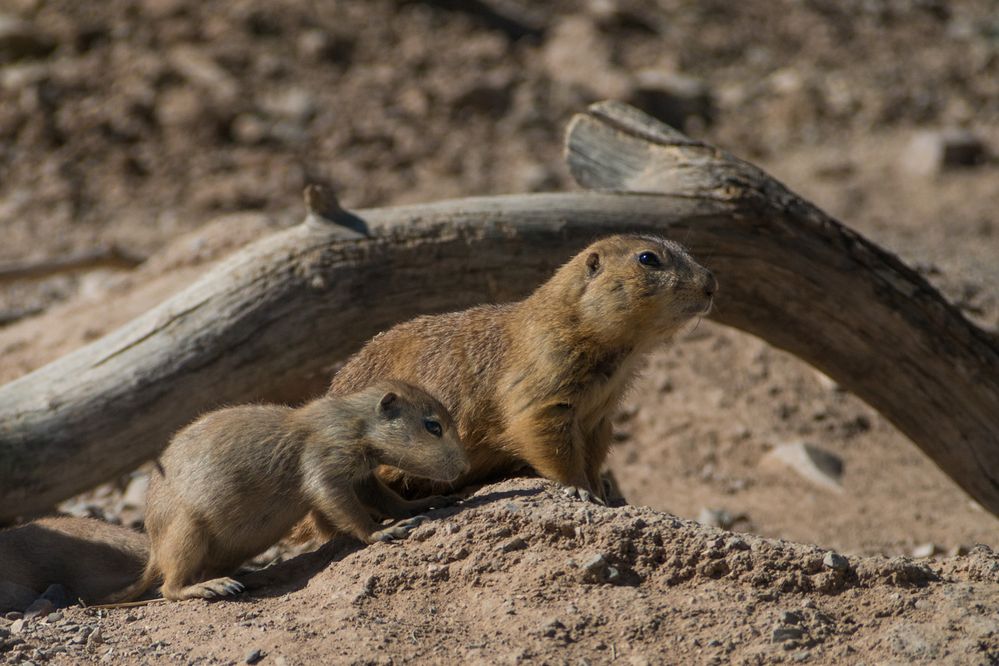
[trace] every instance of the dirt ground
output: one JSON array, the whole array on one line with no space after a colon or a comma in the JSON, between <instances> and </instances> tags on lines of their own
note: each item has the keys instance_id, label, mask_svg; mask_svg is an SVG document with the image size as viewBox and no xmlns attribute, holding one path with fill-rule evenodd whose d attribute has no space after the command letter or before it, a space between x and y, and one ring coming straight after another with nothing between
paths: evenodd
<instances>
[{"instance_id":1,"label":"dirt ground","mask_svg":"<svg viewBox=\"0 0 999 666\"><path fill-rule=\"evenodd\" d=\"M6 0L0 12L0 263L39 261L113 244L148 260L131 270L92 269L0 284L0 381L10 381L115 328L187 284L228 251L301 219L301 189L308 181L332 184L347 207L377 206L479 194L574 189L560 157L561 135L570 116L598 98L622 98L766 168L793 189L912 264L983 328L999 331L999 14L993 1L703 2L686 1L492 2L493 15L450 2L257 2ZM285 567L287 576L236 602L179 604L102 612L68 609L5 640L13 618L0 621L0 661L243 663L259 648L262 663L358 662L741 663L999 663L999 560L999 521L974 503L880 415L809 367L753 337L704 321L653 359L621 411L610 466L631 508L605 509L572 504L538 481L513 481L484 488L464 506L438 514L406 544L362 549L336 544ZM127 480L66 503L63 509L141 525L141 476L125 494ZM839 482L817 482L774 460L773 451L798 442L836 455L843 467ZM959 127L980 147L948 161L924 150ZM847 556L851 568L841 572L821 564L828 548ZM737 534L696 525L693 519L724 525ZM607 561L588 574L585 565L597 554Z\"/></svg>"}]
</instances>

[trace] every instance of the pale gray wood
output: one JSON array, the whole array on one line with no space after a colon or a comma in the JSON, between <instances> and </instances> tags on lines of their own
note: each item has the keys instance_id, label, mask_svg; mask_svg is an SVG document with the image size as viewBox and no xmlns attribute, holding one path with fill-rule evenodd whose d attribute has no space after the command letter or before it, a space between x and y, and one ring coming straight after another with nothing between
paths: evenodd
<instances>
[{"instance_id":1,"label":"pale gray wood","mask_svg":"<svg viewBox=\"0 0 999 666\"><path fill-rule=\"evenodd\" d=\"M714 318L755 334L806 359L882 411L982 505L999 514L995 433L999 431L999 354L995 340L968 322L920 277L889 254L846 229L754 167L639 116L626 107L599 106L574 120L567 141L569 167L585 186L648 192L548 194L476 198L348 213L314 190L306 223L258 241L219 264L194 285L112 333L0 389L0 521L31 514L126 471L157 454L175 430L210 408L250 400L299 401L325 387L334 366L376 332L413 316L523 297L575 252L596 237L622 231L658 232L682 241L719 276L721 290Z\"/></svg>"}]
</instances>

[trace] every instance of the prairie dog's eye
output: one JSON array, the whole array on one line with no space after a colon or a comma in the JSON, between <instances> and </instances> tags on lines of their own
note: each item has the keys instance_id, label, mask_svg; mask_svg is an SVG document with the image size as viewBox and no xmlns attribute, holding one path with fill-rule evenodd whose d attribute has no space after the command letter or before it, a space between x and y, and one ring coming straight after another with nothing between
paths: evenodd
<instances>
[{"instance_id":1,"label":"prairie dog's eye","mask_svg":"<svg viewBox=\"0 0 999 666\"><path fill-rule=\"evenodd\" d=\"M443 430L441 424L437 421L431 419L427 419L423 421L425 427L428 432L436 437L442 437Z\"/></svg>"},{"instance_id":2,"label":"prairie dog's eye","mask_svg":"<svg viewBox=\"0 0 999 666\"><path fill-rule=\"evenodd\" d=\"M652 268L663 268L663 263L659 256L655 252L649 251L643 251L638 256L638 262L643 265Z\"/></svg>"}]
</instances>

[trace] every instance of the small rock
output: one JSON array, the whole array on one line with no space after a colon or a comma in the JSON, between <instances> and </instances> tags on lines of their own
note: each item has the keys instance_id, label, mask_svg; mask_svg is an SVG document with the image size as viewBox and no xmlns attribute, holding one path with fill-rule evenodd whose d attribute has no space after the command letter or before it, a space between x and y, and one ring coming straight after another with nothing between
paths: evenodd
<instances>
[{"instance_id":1,"label":"small rock","mask_svg":"<svg viewBox=\"0 0 999 666\"><path fill-rule=\"evenodd\" d=\"M799 639L803 637L803 631L797 627L778 627L773 630L771 640L776 643Z\"/></svg>"},{"instance_id":2,"label":"small rock","mask_svg":"<svg viewBox=\"0 0 999 666\"><path fill-rule=\"evenodd\" d=\"M46 56L54 50L55 44L49 37L43 34L29 22L10 16L0 15L0 63L7 63L28 58L38 58Z\"/></svg>"},{"instance_id":3,"label":"small rock","mask_svg":"<svg viewBox=\"0 0 999 666\"><path fill-rule=\"evenodd\" d=\"M922 176L931 176L953 168L974 166L982 163L986 160L988 152L984 143L980 138L968 130L954 128L936 131L926 131L918 133L912 138L900 157L900 167L911 174Z\"/></svg>"},{"instance_id":4,"label":"small rock","mask_svg":"<svg viewBox=\"0 0 999 666\"><path fill-rule=\"evenodd\" d=\"M614 567L609 565L602 554L597 554L584 562L581 567L582 571L582 578L584 582L595 583L612 583L616 581L620 578L620 572Z\"/></svg>"},{"instance_id":5,"label":"small rock","mask_svg":"<svg viewBox=\"0 0 999 666\"><path fill-rule=\"evenodd\" d=\"M949 549L947 553L949 557L955 557L967 555L971 551L967 545L960 544Z\"/></svg>"},{"instance_id":6,"label":"small rock","mask_svg":"<svg viewBox=\"0 0 999 666\"><path fill-rule=\"evenodd\" d=\"M265 97L261 102L261 108L269 116L289 121L300 126L306 125L315 113L316 103L312 94L304 88L296 87Z\"/></svg>"},{"instance_id":7,"label":"small rock","mask_svg":"<svg viewBox=\"0 0 999 666\"><path fill-rule=\"evenodd\" d=\"M173 48L167 55L167 59L174 70L192 84L201 88L217 101L225 103L233 102L238 95L239 86L236 80L224 69L213 60L211 56L197 48L189 45L182 45Z\"/></svg>"},{"instance_id":8,"label":"small rock","mask_svg":"<svg viewBox=\"0 0 999 666\"><path fill-rule=\"evenodd\" d=\"M16 620L11 624L9 629L11 634L19 634L23 631L27 621L22 618Z\"/></svg>"},{"instance_id":9,"label":"small rock","mask_svg":"<svg viewBox=\"0 0 999 666\"><path fill-rule=\"evenodd\" d=\"M815 446L802 442L793 442L778 446L765 456L761 462L765 465L779 464L790 468L804 478L818 485L839 492L843 491L840 483L843 472L843 462L839 456Z\"/></svg>"},{"instance_id":10,"label":"small rock","mask_svg":"<svg viewBox=\"0 0 999 666\"><path fill-rule=\"evenodd\" d=\"M723 529L728 529L744 516L740 515L734 515L726 509L718 509L707 507L703 507L699 513L697 518L697 522L703 525Z\"/></svg>"},{"instance_id":11,"label":"small rock","mask_svg":"<svg viewBox=\"0 0 999 666\"><path fill-rule=\"evenodd\" d=\"M11 611L6 613L4 617L8 620L13 621L23 618L23 613L19 611Z\"/></svg>"},{"instance_id":12,"label":"small rock","mask_svg":"<svg viewBox=\"0 0 999 666\"><path fill-rule=\"evenodd\" d=\"M50 613L46 618L47 623L56 623L62 620L64 616L62 612L57 611Z\"/></svg>"},{"instance_id":13,"label":"small rock","mask_svg":"<svg viewBox=\"0 0 999 666\"><path fill-rule=\"evenodd\" d=\"M43 597L39 597L25 610L25 618L30 619L48 615L55 610L55 605L48 599Z\"/></svg>"},{"instance_id":14,"label":"small rock","mask_svg":"<svg viewBox=\"0 0 999 666\"><path fill-rule=\"evenodd\" d=\"M496 549L502 552L510 552L522 550L527 547L527 542L523 539L519 537L515 537L505 542L498 545Z\"/></svg>"},{"instance_id":15,"label":"small rock","mask_svg":"<svg viewBox=\"0 0 999 666\"><path fill-rule=\"evenodd\" d=\"M850 565L847 558L833 551L828 551L823 558L823 565L828 568L837 571L845 571L849 570Z\"/></svg>"},{"instance_id":16,"label":"small rock","mask_svg":"<svg viewBox=\"0 0 999 666\"><path fill-rule=\"evenodd\" d=\"M247 664L255 664L261 661L265 655L263 651L259 649L254 649L249 652L246 657L244 661Z\"/></svg>"},{"instance_id":17,"label":"small rock","mask_svg":"<svg viewBox=\"0 0 999 666\"><path fill-rule=\"evenodd\" d=\"M913 548L912 553L912 557L917 558L927 558L932 557L938 553L939 550L935 543L924 543Z\"/></svg>"},{"instance_id":18,"label":"small rock","mask_svg":"<svg viewBox=\"0 0 999 666\"><path fill-rule=\"evenodd\" d=\"M427 567L427 576L430 581L444 581L449 579L449 569L447 565L429 564Z\"/></svg>"},{"instance_id":19,"label":"small rock","mask_svg":"<svg viewBox=\"0 0 999 666\"><path fill-rule=\"evenodd\" d=\"M790 625L796 625L801 623L804 618L800 612L792 611L785 611L781 613L779 620L780 624L785 626Z\"/></svg>"},{"instance_id":20,"label":"small rock","mask_svg":"<svg viewBox=\"0 0 999 666\"><path fill-rule=\"evenodd\" d=\"M103 642L103 636L100 628L98 627L93 630L89 635L87 641L88 645L97 645Z\"/></svg>"}]
</instances>

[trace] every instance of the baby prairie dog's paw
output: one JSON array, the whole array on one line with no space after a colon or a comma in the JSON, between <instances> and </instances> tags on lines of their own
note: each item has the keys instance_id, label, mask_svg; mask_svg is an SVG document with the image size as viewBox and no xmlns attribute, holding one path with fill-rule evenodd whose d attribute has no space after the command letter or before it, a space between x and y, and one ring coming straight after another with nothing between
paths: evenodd
<instances>
[{"instance_id":1,"label":"baby prairie dog's paw","mask_svg":"<svg viewBox=\"0 0 999 666\"><path fill-rule=\"evenodd\" d=\"M222 577L203 582L189 587L190 597L200 597L206 599L210 599L237 595L245 590L244 585L238 581L227 577Z\"/></svg>"},{"instance_id":2,"label":"baby prairie dog's paw","mask_svg":"<svg viewBox=\"0 0 999 666\"><path fill-rule=\"evenodd\" d=\"M561 487L564 495L573 498L577 498L585 502L590 502L606 506L606 501L588 489L575 486L565 485Z\"/></svg>"},{"instance_id":3,"label":"baby prairie dog's paw","mask_svg":"<svg viewBox=\"0 0 999 666\"><path fill-rule=\"evenodd\" d=\"M407 538L414 529L429 518L423 515L419 515L395 523L384 529L372 533L370 537L370 542L372 543L380 541L385 542Z\"/></svg>"}]
</instances>

